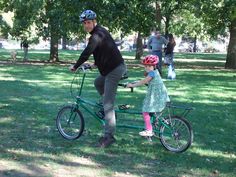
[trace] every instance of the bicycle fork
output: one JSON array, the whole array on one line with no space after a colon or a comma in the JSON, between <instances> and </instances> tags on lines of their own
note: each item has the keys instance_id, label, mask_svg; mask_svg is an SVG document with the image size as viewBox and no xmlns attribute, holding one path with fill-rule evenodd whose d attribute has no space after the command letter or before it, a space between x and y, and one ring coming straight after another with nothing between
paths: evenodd
<instances>
[{"instance_id":1,"label":"bicycle fork","mask_svg":"<svg viewBox=\"0 0 236 177\"><path fill-rule=\"evenodd\" d=\"M68 120L67 121L67 125L70 126L71 122L73 122L74 121L76 117L76 113L75 113L77 109L77 107L78 106L74 105L70 112L70 115Z\"/></svg>"}]
</instances>

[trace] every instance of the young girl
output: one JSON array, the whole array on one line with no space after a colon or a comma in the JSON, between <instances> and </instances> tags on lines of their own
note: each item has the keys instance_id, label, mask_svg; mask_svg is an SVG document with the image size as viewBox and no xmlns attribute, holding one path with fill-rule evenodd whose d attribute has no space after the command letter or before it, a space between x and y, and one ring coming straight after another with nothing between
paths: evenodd
<instances>
[{"instance_id":1,"label":"young girl","mask_svg":"<svg viewBox=\"0 0 236 177\"><path fill-rule=\"evenodd\" d=\"M147 91L146 96L143 102L143 106L142 111L145 124L145 130L140 132L139 135L144 136L153 136L152 126L150 121L150 117L149 113L160 112L165 108L166 104L166 103L170 101L169 97L167 93L167 90L160 76L159 72L155 68L159 60L157 56L153 55L148 55L142 60L142 64L144 65L146 73L147 73L145 79L139 81L135 83L131 83L127 84L127 87L135 87L140 86L148 83L148 87Z\"/></svg>"}]
</instances>

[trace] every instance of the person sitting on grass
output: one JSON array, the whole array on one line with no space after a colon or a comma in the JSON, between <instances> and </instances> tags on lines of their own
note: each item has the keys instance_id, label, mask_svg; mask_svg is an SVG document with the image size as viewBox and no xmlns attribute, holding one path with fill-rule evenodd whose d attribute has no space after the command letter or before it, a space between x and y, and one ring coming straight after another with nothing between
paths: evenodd
<instances>
[{"instance_id":1,"label":"person sitting on grass","mask_svg":"<svg viewBox=\"0 0 236 177\"><path fill-rule=\"evenodd\" d=\"M142 111L143 117L145 124L145 130L140 132L139 133L140 136L144 136L145 137L149 136L153 136L153 132L152 127L150 120L150 113L154 113L161 112L165 107L167 102L170 102L170 99L168 95L167 90L156 67L156 64L157 66L159 60L158 56L154 55L148 55L141 61L144 66L146 72L145 74L145 78L135 83L128 83L127 86L129 88L135 87L143 85L148 84L147 92L144 100L143 103Z\"/></svg>"}]
</instances>

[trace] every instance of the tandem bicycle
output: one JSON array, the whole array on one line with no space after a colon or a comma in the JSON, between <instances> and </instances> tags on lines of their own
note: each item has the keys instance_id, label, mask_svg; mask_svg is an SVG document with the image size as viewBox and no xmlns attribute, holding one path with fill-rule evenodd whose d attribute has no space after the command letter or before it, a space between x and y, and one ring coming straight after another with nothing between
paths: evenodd
<instances>
[{"instance_id":1,"label":"tandem bicycle","mask_svg":"<svg viewBox=\"0 0 236 177\"><path fill-rule=\"evenodd\" d=\"M151 113L151 123L153 127L154 136L148 137L149 141L152 138L158 138L165 149L166 149L172 152L178 153L186 151L191 145L193 141L193 131L191 126L189 122L185 117L194 109L191 107L181 106L175 105L172 103L168 103L163 111L159 113ZM79 68L76 72L74 78L71 83L71 94L72 92L72 85L76 83L75 80L79 78L81 83L77 83L78 89L78 93L76 96L75 103L66 105L62 107L59 111L57 115L56 121L56 125L59 132L65 139L71 140L75 140L81 137L85 128L85 118L84 116L86 112L86 119L92 119L97 120L97 122L104 126L105 125L105 121L102 116L98 114L98 111L102 109L102 105L94 100L90 100L82 95L85 79L87 74L91 70L90 66L86 65ZM127 123L122 121L121 115L127 114L133 117L141 117L142 113L139 111L130 108L128 104L120 104L122 105L117 105L115 110L117 122L117 127L144 130L144 125L143 121L138 123L137 119L132 119ZM127 85L121 81L118 85L124 87ZM126 75L123 79L129 78ZM177 113L176 115L176 110L181 110ZM133 88L130 89L133 91Z\"/></svg>"}]
</instances>

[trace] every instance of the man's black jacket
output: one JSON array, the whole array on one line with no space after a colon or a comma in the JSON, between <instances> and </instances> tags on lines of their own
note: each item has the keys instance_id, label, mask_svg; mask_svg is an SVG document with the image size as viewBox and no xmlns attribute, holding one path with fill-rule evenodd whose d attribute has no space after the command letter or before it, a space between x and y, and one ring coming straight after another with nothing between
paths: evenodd
<instances>
[{"instance_id":1,"label":"man's black jacket","mask_svg":"<svg viewBox=\"0 0 236 177\"><path fill-rule=\"evenodd\" d=\"M93 30L94 31L90 32L91 36L89 39L88 45L87 46L82 53L74 67L76 69L83 63L88 60L89 56L93 54L95 62L95 64L98 68L98 69L101 74L101 75L105 76L119 65L124 62L120 52L117 47L113 39L110 34L106 29L102 27L97 25Z\"/></svg>"}]
</instances>

